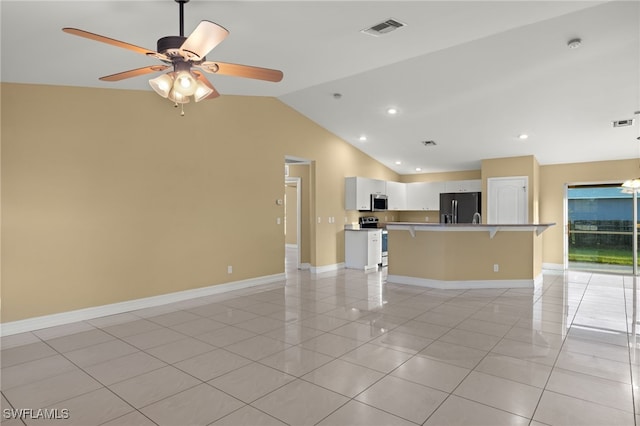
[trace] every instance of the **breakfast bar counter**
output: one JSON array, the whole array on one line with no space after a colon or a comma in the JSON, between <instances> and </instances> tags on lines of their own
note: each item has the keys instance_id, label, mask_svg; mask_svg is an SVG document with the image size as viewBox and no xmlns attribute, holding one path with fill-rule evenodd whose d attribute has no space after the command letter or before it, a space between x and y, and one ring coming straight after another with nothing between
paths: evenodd
<instances>
[{"instance_id":1,"label":"breakfast bar counter","mask_svg":"<svg viewBox=\"0 0 640 426\"><path fill-rule=\"evenodd\" d=\"M542 233L555 224L456 224L392 222L385 224L388 231L388 249L389 255L388 282L446 289L504 288L532 288L542 280Z\"/></svg>"}]
</instances>

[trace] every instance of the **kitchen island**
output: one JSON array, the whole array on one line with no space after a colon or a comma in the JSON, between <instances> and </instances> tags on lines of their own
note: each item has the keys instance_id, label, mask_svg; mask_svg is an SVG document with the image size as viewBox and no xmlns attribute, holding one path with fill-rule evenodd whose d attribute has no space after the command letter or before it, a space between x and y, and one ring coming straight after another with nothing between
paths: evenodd
<instances>
[{"instance_id":1,"label":"kitchen island","mask_svg":"<svg viewBox=\"0 0 640 426\"><path fill-rule=\"evenodd\" d=\"M388 236L389 265L387 282L446 289L509 288L533 288L542 281L542 233L554 224L450 224L428 223L391 222L386 224Z\"/></svg>"}]
</instances>

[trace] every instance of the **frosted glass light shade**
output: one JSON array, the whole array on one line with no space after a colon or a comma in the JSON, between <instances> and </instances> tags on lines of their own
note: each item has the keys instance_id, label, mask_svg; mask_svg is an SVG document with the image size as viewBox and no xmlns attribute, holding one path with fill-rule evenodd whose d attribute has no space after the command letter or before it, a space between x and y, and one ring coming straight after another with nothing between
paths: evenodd
<instances>
[{"instance_id":1,"label":"frosted glass light shade","mask_svg":"<svg viewBox=\"0 0 640 426\"><path fill-rule=\"evenodd\" d=\"M188 71L180 71L175 75L175 80L173 84L173 89L178 93L184 96L191 96L196 92L197 88L197 82L193 75Z\"/></svg>"},{"instance_id":2,"label":"frosted glass light shade","mask_svg":"<svg viewBox=\"0 0 640 426\"><path fill-rule=\"evenodd\" d=\"M194 98L195 102L198 102L204 99L212 93L213 91L211 88L199 81L198 80L196 90L194 94Z\"/></svg>"},{"instance_id":3,"label":"frosted glass light shade","mask_svg":"<svg viewBox=\"0 0 640 426\"><path fill-rule=\"evenodd\" d=\"M189 103L190 101L189 97L182 94L178 92L174 89L171 89L170 93L169 91L168 99L176 103L181 104Z\"/></svg>"},{"instance_id":4,"label":"frosted glass light shade","mask_svg":"<svg viewBox=\"0 0 640 426\"><path fill-rule=\"evenodd\" d=\"M173 80L169 74L164 74L160 76L150 80L149 81L150 86L153 88L155 92L164 98L167 98L172 88L173 84Z\"/></svg>"}]
</instances>

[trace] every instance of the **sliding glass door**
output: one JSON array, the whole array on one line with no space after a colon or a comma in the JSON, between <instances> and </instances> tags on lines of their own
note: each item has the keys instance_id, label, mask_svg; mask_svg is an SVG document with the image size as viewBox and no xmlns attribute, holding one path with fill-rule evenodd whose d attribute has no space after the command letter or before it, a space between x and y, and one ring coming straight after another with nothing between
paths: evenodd
<instances>
[{"instance_id":1,"label":"sliding glass door","mask_svg":"<svg viewBox=\"0 0 640 426\"><path fill-rule=\"evenodd\" d=\"M614 185L578 185L568 187L567 197L568 225L568 267L572 270L596 271L609 273L634 274L634 246L633 242L634 226L638 221L634 216L634 195L622 192L619 184Z\"/></svg>"}]
</instances>

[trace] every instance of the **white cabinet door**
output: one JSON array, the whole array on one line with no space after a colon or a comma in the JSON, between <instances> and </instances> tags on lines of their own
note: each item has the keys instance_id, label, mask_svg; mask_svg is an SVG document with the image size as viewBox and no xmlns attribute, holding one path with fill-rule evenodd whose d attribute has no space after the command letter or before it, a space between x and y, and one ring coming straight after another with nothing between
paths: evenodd
<instances>
[{"instance_id":1,"label":"white cabinet door","mask_svg":"<svg viewBox=\"0 0 640 426\"><path fill-rule=\"evenodd\" d=\"M430 182L427 187L426 204L426 210L435 211L439 211L440 207L440 193L444 192L444 182Z\"/></svg>"},{"instance_id":2,"label":"white cabinet door","mask_svg":"<svg viewBox=\"0 0 640 426\"><path fill-rule=\"evenodd\" d=\"M405 183L388 181L386 184L386 194L388 198L388 210L397 211L402 210L406 210L407 205L407 188Z\"/></svg>"},{"instance_id":3,"label":"white cabinet door","mask_svg":"<svg viewBox=\"0 0 640 426\"><path fill-rule=\"evenodd\" d=\"M368 265L364 268L374 268L378 266L382 261L382 245L381 230L367 232L368 236L368 252L367 256L368 260Z\"/></svg>"},{"instance_id":4,"label":"white cabinet door","mask_svg":"<svg viewBox=\"0 0 640 426\"><path fill-rule=\"evenodd\" d=\"M407 184L407 210L418 211L420 210L439 211L439 198L440 194L444 189L444 182L416 182Z\"/></svg>"},{"instance_id":5,"label":"white cabinet door","mask_svg":"<svg viewBox=\"0 0 640 426\"><path fill-rule=\"evenodd\" d=\"M375 229L369 230L345 230L345 267L356 269L374 269L381 263L382 259L381 246L382 242L381 235L381 230Z\"/></svg>"},{"instance_id":6,"label":"white cabinet door","mask_svg":"<svg viewBox=\"0 0 640 426\"><path fill-rule=\"evenodd\" d=\"M478 180L470 180L448 181L444 182L445 186L443 192L449 193L454 192L481 192L482 187L481 180L477 179Z\"/></svg>"},{"instance_id":7,"label":"white cabinet door","mask_svg":"<svg viewBox=\"0 0 640 426\"><path fill-rule=\"evenodd\" d=\"M370 199L371 194L384 194L386 187L386 182L382 180L372 179L360 177L347 177L345 180L345 210L371 210Z\"/></svg>"}]
</instances>

